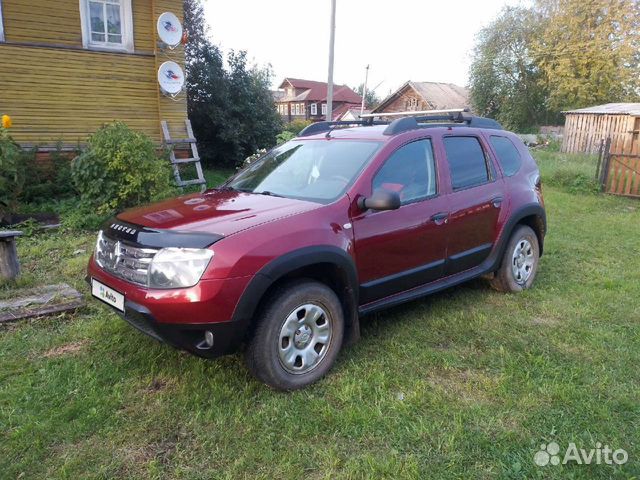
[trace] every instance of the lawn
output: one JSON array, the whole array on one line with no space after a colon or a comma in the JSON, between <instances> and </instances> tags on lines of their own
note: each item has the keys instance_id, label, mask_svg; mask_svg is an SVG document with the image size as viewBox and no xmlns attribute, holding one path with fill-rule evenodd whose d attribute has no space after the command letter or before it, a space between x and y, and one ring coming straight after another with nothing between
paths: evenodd
<instances>
[{"instance_id":1,"label":"lawn","mask_svg":"<svg viewBox=\"0 0 640 480\"><path fill-rule=\"evenodd\" d=\"M103 306L91 301L79 312L0 326L0 477L5 478L291 478L628 478L640 475L640 202L588 193L591 169L586 159L539 152L550 228L535 288L519 295L498 294L480 280L362 319L362 341L343 352L330 375L312 387L293 393L277 393L255 381L248 373L239 354L209 362L183 354L138 333ZM66 281L86 293L83 271L96 235L56 233L21 239L18 244L24 271L21 286ZM564 452L570 441L587 450L600 444L627 450L629 461L623 465L563 465L539 467L532 461L541 444L556 441ZM0 285L0 298L15 294L15 287Z\"/></svg>"}]
</instances>

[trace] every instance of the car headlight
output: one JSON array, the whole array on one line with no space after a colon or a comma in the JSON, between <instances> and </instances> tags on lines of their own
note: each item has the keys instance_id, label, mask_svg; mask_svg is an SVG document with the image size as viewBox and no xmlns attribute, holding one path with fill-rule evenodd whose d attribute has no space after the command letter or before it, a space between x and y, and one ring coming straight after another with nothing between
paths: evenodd
<instances>
[{"instance_id":1,"label":"car headlight","mask_svg":"<svg viewBox=\"0 0 640 480\"><path fill-rule=\"evenodd\" d=\"M148 274L148 283L150 288L180 288L191 287L198 283L214 254L212 250L204 249L182 248L163 248L156 253L150 264Z\"/></svg>"},{"instance_id":2,"label":"car headlight","mask_svg":"<svg viewBox=\"0 0 640 480\"><path fill-rule=\"evenodd\" d=\"M100 267L104 267L103 261L105 244L104 235L101 229L98 234L95 250L94 258L96 262Z\"/></svg>"}]
</instances>

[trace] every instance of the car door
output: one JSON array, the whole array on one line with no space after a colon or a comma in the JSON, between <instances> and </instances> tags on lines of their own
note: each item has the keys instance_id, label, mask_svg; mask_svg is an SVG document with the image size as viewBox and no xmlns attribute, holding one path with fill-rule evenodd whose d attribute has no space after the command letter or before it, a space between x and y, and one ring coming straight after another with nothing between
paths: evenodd
<instances>
[{"instance_id":1,"label":"car door","mask_svg":"<svg viewBox=\"0 0 640 480\"><path fill-rule=\"evenodd\" d=\"M445 272L448 275L470 269L482 263L489 255L495 242L500 214L505 202L502 178L498 177L493 163L481 138L475 135L448 135L443 138L443 145L449 171L451 192L448 196L450 212L449 223L449 239Z\"/></svg>"},{"instance_id":2,"label":"car door","mask_svg":"<svg viewBox=\"0 0 640 480\"><path fill-rule=\"evenodd\" d=\"M352 217L355 240L355 252L360 283L360 303L362 304L430 282L443 275L446 249L447 199L439 192L437 170L431 138L421 138L401 146L392 153L372 177L369 191L362 193L367 196L377 189L385 189L398 192L402 204L397 210L381 211L361 211Z\"/></svg>"}]
</instances>

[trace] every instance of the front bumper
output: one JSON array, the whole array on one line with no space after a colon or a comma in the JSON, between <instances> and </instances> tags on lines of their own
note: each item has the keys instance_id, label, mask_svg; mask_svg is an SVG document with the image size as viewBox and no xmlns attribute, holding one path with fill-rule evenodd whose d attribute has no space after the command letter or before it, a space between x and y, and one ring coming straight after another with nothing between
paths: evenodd
<instances>
[{"instance_id":1,"label":"front bumper","mask_svg":"<svg viewBox=\"0 0 640 480\"><path fill-rule=\"evenodd\" d=\"M244 291L250 277L243 277L215 280L203 280L191 288L171 290L149 290L120 279L104 271L97 265L92 257L89 262L87 280L89 284L93 278L114 289L125 296L125 313L112 309L138 330L158 340L201 357L212 358L234 352L242 343L250 320L234 315L237 303ZM213 345L207 345L204 341L207 330L213 335Z\"/></svg>"},{"instance_id":2,"label":"front bumper","mask_svg":"<svg viewBox=\"0 0 640 480\"><path fill-rule=\"evenodd\" d=\"M130 301L125 301L125 313L117 312L128 323L143 333L157 340L170 345L178 349L187 351L195 355L206 358L212 358L235 352L243 341L247 325L241 325L239 321L233 321L203 324L166 324L157 322L149 310L145 307ZM205 340L205 334L208 330L213 336L213 342L210 346Z\"/></svg>"}]
</instances>

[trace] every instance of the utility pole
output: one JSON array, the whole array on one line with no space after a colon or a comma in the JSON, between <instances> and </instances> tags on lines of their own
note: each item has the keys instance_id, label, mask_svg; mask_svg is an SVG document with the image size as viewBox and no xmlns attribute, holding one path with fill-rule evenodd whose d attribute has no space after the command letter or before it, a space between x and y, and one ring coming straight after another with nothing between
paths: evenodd
<instances>
[{"instance_id":1,"label":"utility pole","mask_svg":"<svg viewBox=\"0 0 640 480\"><path fill-rule=\"evenodd\" d=\"M336 0L331 0L331 9L330 32L329 55L328 80L327 99L327 110L326 121L332 121L333 101L333 79L334 57L335 31Z\"/></svg>"},{"instance_id":2,"label":"utility pole","mask_svg":"<svg viewBox=\"0 0 640 480\"><path fill-rule=\"evenodd\" d=\"M366 69L365 80L363 88L362 99L361 109L360 114L361 116L364 112L365 104L367 92L368 75L370 66L368 65L367 64Z\"/></svg>"}]
</instances>

